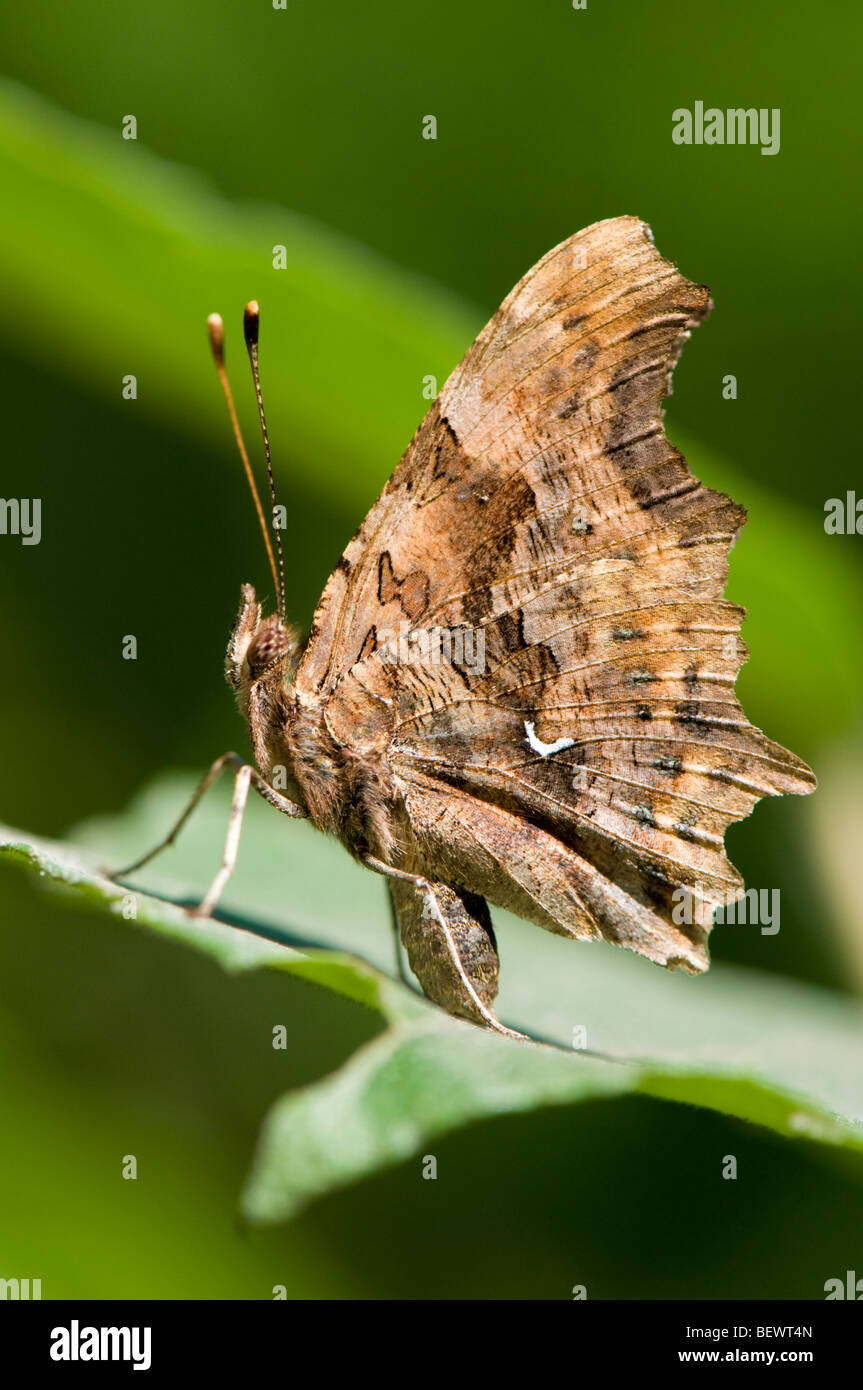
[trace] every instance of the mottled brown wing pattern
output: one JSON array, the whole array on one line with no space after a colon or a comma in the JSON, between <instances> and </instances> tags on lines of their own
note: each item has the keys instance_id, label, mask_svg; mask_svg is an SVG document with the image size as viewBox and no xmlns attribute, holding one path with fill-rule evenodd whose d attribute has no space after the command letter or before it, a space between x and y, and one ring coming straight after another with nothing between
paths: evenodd
<instances>
[{"instance_id":1,"label":"mottled brown wing pattern","mask_svg":"<svg viewBox=\"0 0 863 1390\"><path fill-rule=\"evenodd\" d=\"M306 692L331 690L369 644L372 627L397 628L401 621L432 622L437 612L459 594L458 580L475 595L469 611L483 605L486 587L507 575L515 540L514 522L527 521L528 574L545 560L557 568L567 558L600 545L594 522L602 515L604 539L628 537L632 506L695 482L656 429L636 458L629 458L625 440L650 431L650 401L660 401L687 329L708 310L708 292L687 282L655 252L646 227L635 218L621 218L586 229L545 256L513 290L443 387L404 456L330 578L319 605L298 683ZM613 438L609 456L596 430L610 414ZM732 503L702 489L705 505L714 497L737 515ZM335 636L322 645L313 639L324 629ZM645 353L656 367L643 373ZM637 529L651 531L649 516Z\"/></svg>"},{"instance_id":2,"label":"mottled brown wing pattern","mask_svg":"<svg viewBox=\"0 0 863 1390\"><path fill-rule=\"evenodd\" d=\"M559 929L621 941L656 959L697 969L707 964L702 931L712 905L738 893L741 879L724 855L723 832L762 796L810 790L815 781L806 766L747 723L732 687L746 651L738 635L744 611L723 599L729 551L746 515L732 500L702 485L663 433L661 408L682 344L710 307L709 296L659 256L645 225L631 217L589 227L548 254L517 285L442 389L395 474L343 557L323 596L315 622L336 632L333 644L309 643L297 687L327 697L351 669L354 682L397 705L398 719L388 758L415 827L428 840L443 818L442 791L463 803L451 873L500 903L512 887L517 909ZM381 642L406 628L471 634L471 661L419 655L396 664L382 660ZM505 850L532 830L549 882L514 886L525 871ZM680 884L690 888L699 910L691 930L671 925L672 895Z\"/></svg>"}]
</instances>

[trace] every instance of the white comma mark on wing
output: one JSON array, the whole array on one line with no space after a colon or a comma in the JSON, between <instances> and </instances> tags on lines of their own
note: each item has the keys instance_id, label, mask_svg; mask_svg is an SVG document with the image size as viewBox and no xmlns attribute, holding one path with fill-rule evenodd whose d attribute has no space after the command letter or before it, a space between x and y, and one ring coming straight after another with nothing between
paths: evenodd
<instances>
[{"instance_id":1,"label":"white comma mark on wing","mask_svg":"<svg viewBox=\"0 0 863 1390\"><path fill-rule=\"evenodd\" d=\"M550 744L545 743L535 734L535 723L525 720L526 741L533 751L537 752L541 757L545 758L553 754L574 746L575 739L563 737Z\"/></svg>"}]
</instances>

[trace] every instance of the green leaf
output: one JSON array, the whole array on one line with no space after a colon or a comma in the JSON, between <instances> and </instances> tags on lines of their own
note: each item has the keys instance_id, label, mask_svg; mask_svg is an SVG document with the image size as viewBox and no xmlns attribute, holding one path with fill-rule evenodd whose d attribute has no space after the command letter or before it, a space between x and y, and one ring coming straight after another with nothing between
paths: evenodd
<instances>
[{"instance_id":1,"label":"green leaf","mask_svg":"<svg viewBox=\"0 0 863 1390\"><path fill-rule=\"evenodd\" d=\"M570 1103L631 1091L637 1081L634 1069L590 1057L575 1058L549 1046L515 1043L456 1020L443 1018L430 1023L398 1026L359 1050L344 1067L326 1080L284 1097L273 1106L263 1126L258 1152L241 1201L248 1220L263 1223L285 1219L314 1197L371 1174L385 1166L424 1153L436 1137L481 1118L526 1111L545 1105Z\"/></svg>"},{"instance_id":2,"label":"green leaf","mask_svg":"<svg viewBox=\"0 0 863 1390\"><path fill-rule=\"evenodd\" d=\"M386 262L362 246L284 208L231 205L198 173L160 160L141 145L62 114L34 95L10 83L0 83L0 183L14 216L0 219L0 287L4 301L3 328L15 344L118 400L123 372L138 376L137 409L213 442L231 462L229 432L207 344L205 318L216 309L225 317L228 367L247 373L241 328L243 307L252 297L260 300L262 368L274 437L290 439L291 469L301 468L305 485L357 508L367 507L429 405L422 393L426 375L442 381L483 323L482 312ZM240 412L255 426L251 392L237 393ZM273 268L276 246L285 248L285 269ZM290 415L281 427L280 396Z\"/></svg>"},{"instance_id":3,"label":"green leaf","mask_svg":"<svg viewBox=\"0 0 863 1390\"><path fill-rule=\"evenodd\" d=\"M437 1136L484 1118L615 1095L640 1094L702 1106L763 1125L783 1135L863 1149L863 1100L859 1064L863 1039L863 1010L848 1000L764 974L720 965L696 979L663 971L614 947L576 945L495 913L502 963L501 1018L538 1041L518 1043L449 1018L396 979L382 882L353 862L338 845L303 825L286 822L263 805L250 806L237 872L226 890L222 922L191 920L179 904L196 902L217 865L228 812L227 788L211 793L183 832L181 843L142 874L149 888L120 887L93 868L97 858L119 863L159 840L193 788L190 780L173 776L154 783L124 817L87 824L66 844L48 843L9 829L0 831L0 852L122 919L134 901L136 924L213 957L227 970L284 970L378 1012L383 1032L325 1080L280 1099L267 1117L241 1204L249 1220L266 1223L285 1219L313 1198L427 1150ZM572 1050L578 1029L586 1031L587 1050Z\"/></svg>"}]
</instances>

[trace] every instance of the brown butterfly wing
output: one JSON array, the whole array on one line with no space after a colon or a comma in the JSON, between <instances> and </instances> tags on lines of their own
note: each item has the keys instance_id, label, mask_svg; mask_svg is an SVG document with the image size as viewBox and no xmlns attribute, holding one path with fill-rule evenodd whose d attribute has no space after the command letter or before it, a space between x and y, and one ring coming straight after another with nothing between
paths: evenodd
<instances>
[{"instance_id":1,"label":"brown butterfly wing","mask_svg":"<svg viewBox=\"0 0 863 1390\"><path fill-rule=\"evenodd\" d=\"M723 831L765 795L812 790L810 769L747 723L732 687L746 653L738 634L744 611L723 599L729 551L746 515L732 500L701 485L663 433L661 408L682 343L711 306L706 288L693 285L655 251L648 228L632 217L591 226L549 253L517 285L442 389L398 468L329 582L315 622L336 632L333 643L310 642L297 683L327 697L345 676L397 704L398 720L389 755L414 827L429 841L443 821L447 795L461 811L435 853L450 851L453 871L472 887L557 929L617 940L658 960L705 968L704 931L711 905L736 895L741 880L724 855ZM381 643L406 628L450 634L424 658L384 664ZM697 908L693 926L673 917L680 885L690 888ZM543 875L526 863L532 848Z\"/></svg>"}]
</instances>

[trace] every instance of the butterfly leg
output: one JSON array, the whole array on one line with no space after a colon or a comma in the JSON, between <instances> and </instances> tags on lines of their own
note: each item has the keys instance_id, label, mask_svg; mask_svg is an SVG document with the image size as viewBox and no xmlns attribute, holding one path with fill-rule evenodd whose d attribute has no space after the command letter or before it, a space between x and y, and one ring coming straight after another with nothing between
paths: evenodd
<instances>
[{"instance_id":1,"label":"butterfly leg","mask_svg":"<svg viewBox=\"0 0 863 1390\"><path fill-rule=\"evenodd\" d=\"M236 859L241 825L250 783L268 803L291 817L304 818L305 814L301 808L275 791L255 769L234 752L228 752L216 759L200 783L186 807L166 837L152 850L124 869L110 872L107 876L114 879L124 878L142 868L172 844L195 808L222 771L229 766L236 769L234 797L222 865L202 903L195 911L195 915L210 915L223 888L233 869Z\"/></svg>"},{"instance_id":2,"label":"butterfly leg","mask_svg":"<svg viewBox=\"0 0 863 1390\"><path fill-rule=\"evenodd\" d=\"M427 996L452 1014L468 1018L506 1036L524 1038L521 1034L502 1025L491 1008L497 993L498 957L487 905L482 898L388 865L371 855L364 860L371 869L388 877L392 903L400 937L412 969Z\"/></svg>"},{"instance_id":3,"label":"butterfly leg","mask_svg":"<svg viewBox=\"0 0 863 1390\"><path fill-rule=\"evenodd\" d=\"M248 795L252 768L247 763L238 768L235 780L231 811L221 866L203 900L190 914L197 917L207 917L211 916L221 894L236 865L242 822Z\"/></svg>"},{"instance_id":4,"label":"butterfly leg","mask_svg":"<svg viewBox=\"0 0 863 1390\"><path fill-rule=\"evenodd\" d=\"M394 900L390 884L388 883L389 892L388 899L396 964L399 976L403 982L412 989L416 988L405 967L403 957L400 935L400 925L398 909Z\"/></svg>"}]
</instances>

